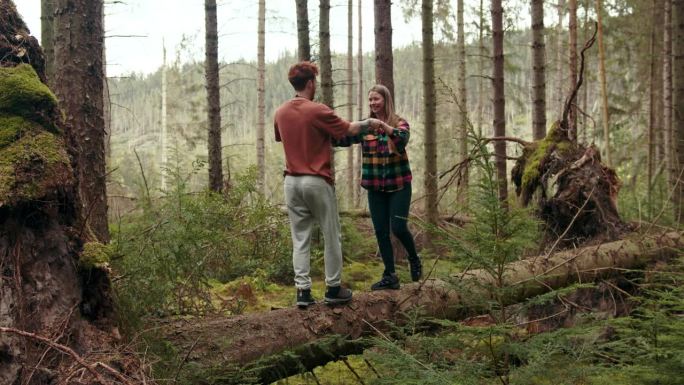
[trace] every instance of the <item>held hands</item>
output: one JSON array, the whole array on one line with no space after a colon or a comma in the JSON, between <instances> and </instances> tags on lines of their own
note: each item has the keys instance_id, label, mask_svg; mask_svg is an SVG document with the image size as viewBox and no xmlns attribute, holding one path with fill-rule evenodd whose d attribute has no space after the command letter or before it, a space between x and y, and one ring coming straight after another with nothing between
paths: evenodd
<instances>
[{"instance_id":1,"label":"held hands","mask_svg":"<svg viewBox=\"0 0 684 385\"><path fill-rule=\"evenodd\" d=\"M374 134L378 135L386 133L390 131L388 130L389 126L387 125L382 121L378 119L374 118L369 118L370 127Z\"/></svg>"}]
</instances>

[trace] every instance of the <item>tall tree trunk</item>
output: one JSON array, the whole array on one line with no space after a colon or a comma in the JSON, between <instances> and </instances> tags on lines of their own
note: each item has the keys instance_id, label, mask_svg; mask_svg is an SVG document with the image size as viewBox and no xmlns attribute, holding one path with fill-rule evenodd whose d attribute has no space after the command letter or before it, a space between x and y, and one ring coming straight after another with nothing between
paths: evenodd
<instances>
[{"instance_id":1,"label":"tall tree trunk","mask_svg":"<svg viewBox=\"0 0 684 385\"><path fill-rule=\"evenodd\" d=\"M664 6L665 0L654 0L654 19L653 54L651 58L653 62L653 71L654 77L652 78L654 95L652 106L654 110L655 146L655 167L660 170L661 166L664 161L664 139L662 107L663 99L663 72L662 62L663 46L664 20Z\"/></svg>"},{"instance_id":2,"label":"tall tree trunk","mask_svg":"<svg viewBox=\"0 0 684 385\"><path fill-rule=\"evenodd\" d=\"M597 35L599 55L599 70L601 90L602 108L602 116L603 134L605 161L607 166L612 167L610 135L610 118L608 104L606 73L605 62L605 53L603 31L602 12L603 14L602 0L596 0L597 26Z\"/></svg>"},{"instance_id":3,"label":"tall tree trunk","mask_svg":"<svg viewBox=\"0 0 684 385\"><path fill-rule=\"evenodd\" d=\"M663 116L664 146L667 174L670 187L674 186L676 177L674 155L672 124L672 27L672 0L664 0L664 22L663 45Z\"/></svg>"},{"instance_id":4,"label":"tall tree trunk","mask_svg":"<svg viewBox=\"0 0 684 385\"><path fill-rule=\"evenodd\" d=\"M357 116L358 120L362 120L364 117L364 107L366 99L366 95L363 80L363 48L362 41L363 34L362 11L362 0L358 0L358 7L357 11L358 15L358 49L357 54L358 86ZM360 185L361 179L362 152L359 146L355 146L354 181L353 180L355 194L354 201L354 207L359 208L361 204L362 189Z\"/></svg>"},{"instance_id":5,"label":"tall tree trunk","mask_svg":"<svg viewBox=\"0 0 684 385\"><path fill-rule=\"evenodd\" d=\"M556 60L557 85L556 92L556 101L557 105L556 107L557 115L561 117L564 106L564 96L565 92L564 81L564 68L565 56L563 55L564 51L564 40L563 38L564 34L563 23L565 12L565 0L558 0L557 8L558 22L556 30L557 35L556 46Z\"/></svg>"},{"instance_id":6,"label":"tall tree trunk","mask_svg":"<svg viewBox=\"0 0 684 385\"><path fill-rule=\"evenodd\" d=\"M216 0L205 0L205 25L206 31L205 70L207 97L207 108L209 128L208 135L209 188L214 191L221 192L223 183L222 166L221 126L219 81L218 54L217 10Z\"/></svg>"},{"instance_id":7,"label":"tall tree trunk","mask_svg":"<svg viewBox=\"0 0 684 385\"><path fill-rule=\"evenodd\" d=\"M167 174L166 169L168 161L168 152L167 145L168 135L167 112L167 101L168 83L167 74L168 70L165 44L163 41L163 61L162 68L161 111L161 132L160 136L161 156L160 164L161 168L161 188L164 192L167 188L167 182L166 178Z\"/></svg>"},{"instance_id":8,"label":"tall tree trunk","mask_svg":"<svg viewBox=\"0 0 684 385\"><path fill-rule=\"evenodd\" d=\"M484 43L485 18L484 13L484 0L480 0L479 13L479 18L478 39L479 45L478 76L478 115L477 119L478 131L478 136L482 136L483 132L482 128L484 124L485 89L485 75L484 73L485 63L488 53Z\"/></svg>"},{"instance_id":9,"label":"tall tree trunk","mask_svg":"<svg viewBox=\"0 0 684 385\"><path fill-rule=\"evenodd\" d=\"M568 6L569 20L569 85L567 95L570 95L575 88L577 83L578 77L577 71L578 69L577 61L578 57L577 48L577 0L569 0ZM576 100L570 107L568 118L568 133L569 139L573 142L577 143L577 111Z\"/></svg>"},{"instance_id":10,"label":"tall tree trunk","mask_svg":"<svg viewBox=\"0 0 684 385\"><path fill-rule=\"evenodd\" d=\"M347 25L348 29L347 40L347 89L347 118L350 120L354 120L354 105L353 82L354 81L353 72L353 0L348 0L347 9ZM346 183L347 187L348 207L353 207L355 199L354 172L354 156L355 146L350 146L347 150L347 178Z\"/></svg>"},{"instance_id":11,"label":"tall tree trunk","mask_svg":"<svg viewBox=\"0 0 684 385\"><path fill-rule=\"evenodd\" d=\"M504 65L503 28L503 9L501 0L492 0L491 5L493 51L492 55L493 67L492 81L493 85L494 136L499 137L506 136L505 98L504 85ZM494 150L496 158L495 162L497 171L497 176L499 187L499 198L502 202L506 202L508 197L507 192L506 141L496 141L494 144Z\"/></svg>"},{"instance_id":12,"label":"tall tree trunk","mask_svg":"<svg viewBox=\"0 0 684 385\"><path fill-rule=\"evenodd\" d=\"M662 130L660 126L662 109L660 105L662 96L660 90L662 86L662 69L660 56L662 49L662 9L663 5L660 0L652 0L652 7L651 33L650 40L650 53L649 70L650 74L649 89L649 116L648 139L647 176L648 176L647 195L647 208L649 216L653 214L653 188L656 168L662 158Z\"/></svg>"},{"instance_id":13,"label":"tall tree trunk","mask_svg":"<svg viewBox=\"0 0 684 385\"><path fill-rule=\"evenodd\" d=\"M682 174L682 170L684 170L684 0L673 0L672 5L672 22L673 34L672 53L673 61L672 65L673 69L673 116L674 144L676 152L678 187L675 192L675 217L679 223L684 217L684 184Z\"/></svg>"},{"instance_id":14,"label":"tall tree trunk","mask_svg":"<svg viewBox=\"0 0 684 385\"><path fill-rule=\"evenodd\" d=\"M330 40L330 26L329 22L330 8L330 0L320 0L319 38L320 42L320 74L321 80L322 102L331 108L334 108L333 84L331 55Z\"/></svg>"},{"instance_id":15,"label":"tall tree trunk","mask_svg":"<svg viewBox=\"0 0 684 385\"><path fill-rule=\"evenodd\" d=\"M47 84L52 87L55 74L54 63L54 32L55 28L54 23L55 0L41 0L41 44L45 58L45 73L47 80Z\"/></svg>"},{"instance_id":16,"label":"tall tree trunk","mask_svg":"<svg viewBox=\"0 0 684 385\"><path fill-rule=\"evenodd\" d=\"M266 166L265 159L265 7L265 0L259 0L258 5L258 38L257 61L257 117L257 138L256 142L258 182L258 188L261 193L265 195L265 178L266 174L265 170Z\"/></svg>"},{"instance_id":17,"label":"tall tree trunk","mask_svg":"<svg viewBox=\"0 0 684 385\"><path fill-rule=\"evenodd\" d=\"M589 88L586 84L582 89L582 97L581 108L584 113L581 118L582 122L582 143L587 143L588 119L588 98L589 96L588 92ZM588 41L591 37L593 32L589 22L589 16L590 0L583 0L584 15L583 26L583 41ZM585 63L589 63L589 58L585 56ZM589 78L586 72L584 72L585 79ZM589 64L585 64L585 68L587 68ZM586 83L589 80L585 80Z\"/></svg>"},{"instance_id":18,"label":"tall tree trunk","mask_svg":"<svg viewBox=\"0 0 684 385\"><path fill-rule=\"evenodd\" d=\"M425 137L424 141L425 151L425 170L424 174L425 194L426 195L425 204L426 219L429 224L436 225L438 222L438 197L437 174L437 147L436 112L436 97L434 67L433 17L433 0L422 0L422 31L423 53L423 79L424 101L424 123ZM428 240L426 243L430 248L433 244Z\"/></svg>"},{"instance_id":19,"label":"tall tree trunk","mask_svg":"<svg viewBox=\"0 0 684 385\"><path fill-rule=\"evenodd\" d=\"M533 140L542 140L546 135L546 113L545 54L544 21L544 0L532 0L531 7L532 29L532 50L533 57L532 80L532 94L533 110L532 114L533 126Z\"/></svg>"},{"instance_id":20,"label":"tall tree trunk","mask_svg":"<svg viewBox=\"0 0 684 385\"><path fill-rule=\"evenodd\" d=\"M384 85L389 89L396 105L397 101L395 95L394 89L392 39L391 6L391 0L374 0L375 38L375 51L376 55L375 62L375 71L376 83Z\"/></svg>"},{"instance_id":21,"label":"tall tree trunk","mask_svg":"<svg viewBox=\"0 0 684 385\"><path fill-rule=\"evenodd\" d=\"M300 61L311 61L309 34L309 26L308 13L307 0L295 0L296 5L297 25L298 47L298 57Z\"/></svg>"},{"instance_id":22,"label":"tall tree trunk","mask_svg":"<svg viewBox=\"0 0 684 385\"><path fill-rule=\"evenodd\" d=\"M65 114L67 140L76 157L76 173L85 216L96 237L102 242L109 242L109 237L107 212L104 103L103 51L104 47L103 4L102 0L57 0L55 15L55 36L69 36L69 39L55 39L55 73L54 80L55 90Z\"/></svg>"},{"instance_id":23,"label":"tall tree trunk","mask_svg":"<svg viewBox=\"0 0 684 385\"><path fill-rule=\"evenodd\" d=\"M468 129L469 125L467 95L466 82L466 59L465 40L464 21L463 17L464 13L464 0L457 0L457 32L458 58L458 85L460 102L458 138L459 136L459 162L464 161L468 156ZM458 187L459 193L459 202L463 207L467 207L468 203L469 171L467 167L463 173Z\"/></svg>"}]
</instances>

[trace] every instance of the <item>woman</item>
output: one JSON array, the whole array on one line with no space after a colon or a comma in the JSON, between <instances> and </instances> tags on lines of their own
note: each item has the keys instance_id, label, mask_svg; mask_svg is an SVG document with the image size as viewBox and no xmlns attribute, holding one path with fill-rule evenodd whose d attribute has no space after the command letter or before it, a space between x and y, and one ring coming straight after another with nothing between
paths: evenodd
<instances>
[{"instance_id":1,"label":"woman","mask_svg":"<svg viewBox=\"0 0 684 385\"><path fill-rule=\"evenodd\" d=\"M375 85L369 91L368 98L370 110L370 124L375 133L350 137L336 144L342 146L361 142L363 159L361 186L367 190L369 208L384 267L383 277L371 286L371 290L398 289L400 285L395 269L393 250L391 245L390 232L398 238L407 252L410 266L411 277L413 281L418 281L422 275L422 264L415 247L414 239L407 226L412 191L411 186L412 175L410 169L406 148L409 138L409 123L395 113L392 98L388 88L382 85Z\"/></svg>"}]
</instances>

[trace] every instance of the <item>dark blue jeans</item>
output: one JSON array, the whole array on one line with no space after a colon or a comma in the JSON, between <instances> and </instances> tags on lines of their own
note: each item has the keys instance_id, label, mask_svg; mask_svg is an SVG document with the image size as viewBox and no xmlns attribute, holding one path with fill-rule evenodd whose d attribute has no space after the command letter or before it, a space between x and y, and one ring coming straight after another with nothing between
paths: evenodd
<instances>
[{"instance_id":1,"label":"dark blue jeans","mask_svg":"<svg viewBox=\"0 0 684 385\"><path fill-rule=\"evenodd\" d=\"M388 275L395 272L395 267L393 251L390 236L390 231L398 238L407 252L409 260L413 260L418 258L413 237L408 228L407 223L412 192L410 183L401 190L392 192L368 191L368 203L377 241L385 268L384 274Z\"/></svg>"}]
</instances>

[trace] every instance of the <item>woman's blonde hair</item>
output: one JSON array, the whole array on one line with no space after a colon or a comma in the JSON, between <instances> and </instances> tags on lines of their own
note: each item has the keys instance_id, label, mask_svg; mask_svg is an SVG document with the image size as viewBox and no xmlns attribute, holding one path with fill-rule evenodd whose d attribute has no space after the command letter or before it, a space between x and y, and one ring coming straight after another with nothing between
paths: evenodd
<instances>
[{"instance_id":1,"label":"woman's blonde hair","mask_svg":"<svg viewBox=\"0 0 684 385\"><path fill-rule=\"evenodd\" d=\"M393 127L397 126L402 118L395 113L393 99L391 94L389 90L386 86L380 84L376 84L369 89L368 93L372 92L376 92L382 96L384 100L385 104L385 123ZM379 118L371 111L369 116L372 118Z\"/></svg>"}]
</instances>

